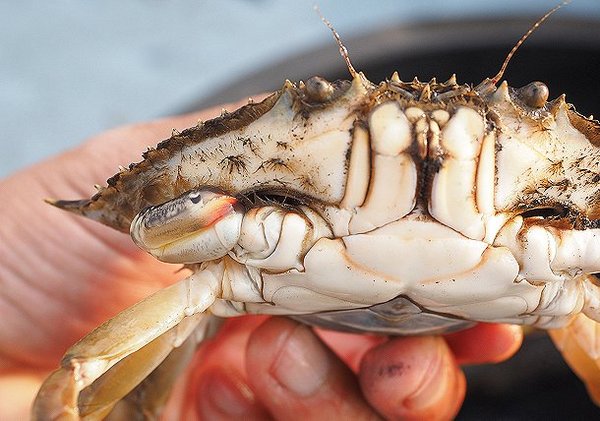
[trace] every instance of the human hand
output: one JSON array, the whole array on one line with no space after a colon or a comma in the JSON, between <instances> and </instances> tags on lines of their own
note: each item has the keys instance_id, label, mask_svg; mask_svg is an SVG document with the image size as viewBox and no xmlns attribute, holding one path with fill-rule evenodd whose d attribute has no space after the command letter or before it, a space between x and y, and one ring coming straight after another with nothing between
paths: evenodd
<instances>
[{"instance_id":1,"label":"human hand","mask_svg":"<svg viewBox=\"0 0 600 421\"><path fill-rule=\"evenodd\" d=\"M186 384L187 389L183 395L186 411L180 419L230 419L261 419L270 418L292 420L321 419L417 419L438 420L451 419L457 414L465 395L465 379L459 365L497 362L509 357L519 348L522 339L520 328L507 325L480 324L471 329L441 337L410 337L389 339L375 336L350 334L310 329L289 319L272 318L265 321L246 317L232 321L221 330L215 339L206 344L196 356Z\"/></svg>"},{"instance_id":2,"label":"human hand","mask_svg":"<svg viewBox=\"0 0 600 421\"><path fill-rule=\"evenodd\" d=\"M169 135L172 128L182 129L194 124L197 118L207 119L219 113L214 109L206 112L113 130L90 140L78 148L24 170L0 181L0 295L0 397L0 419L25 419L40 382L54 368L67 348L102 322L156 290L184 277L170 265L163 264L138 249L127 236L80 217L64 213L43 203L42 198L80 198L91 196L90 187L115 173L117 165L139 160L140 151ZM189 370L176 387L165 414L165 419L262 418L325 418L329 416L360 418L450 418L458 411L465 392L464 377L457 364L492 362L509 357L521 344L520 330L504 325L484 325L442 338L432 337L384 339L365 335L353 335L319 331L317 336L308 328L285 319L270 319L262 324L264 318L246 317L227 323L219 335L201 348Z\"/></svg>"}]
</instances>

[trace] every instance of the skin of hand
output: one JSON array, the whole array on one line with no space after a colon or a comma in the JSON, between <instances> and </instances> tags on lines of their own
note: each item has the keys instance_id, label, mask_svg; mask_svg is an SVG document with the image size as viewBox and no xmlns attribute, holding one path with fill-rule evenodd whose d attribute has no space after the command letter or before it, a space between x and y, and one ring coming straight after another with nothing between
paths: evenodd
<instances>
[{"instance_id":1,"label":"skin of hand","mask_svg":"<svg viewBox=\"0 0 600 421\"><path fill-rule=\"evenodd\" d=\"M195 124L197 119L209 119L219 114L221 107L199 113L115 129L91 139L79 147L0 180L0 315L0 419L27 419L34 396L44 377L57 366L66 349L102 322L153 292L186 276L174 266L161 263L137 248L128 236L81 217L65 213L44 203L43 198L77 199L92 196L94 183L101 184L116 171L118 165L139 161L141 150L169 136L173 128L180 130ZM460 365L497 362L512 356L522 342L521 328L505 325L479 325L471 329L442 337L422 337L388 338L315 330L287 319L254 316L229 320L216 336L201 346L188 370L175 387L164 414L164 419L325 419L329 417L359 419L450 419L456 415L463 401L466 385Z\"/></svg>"}]
</instances>

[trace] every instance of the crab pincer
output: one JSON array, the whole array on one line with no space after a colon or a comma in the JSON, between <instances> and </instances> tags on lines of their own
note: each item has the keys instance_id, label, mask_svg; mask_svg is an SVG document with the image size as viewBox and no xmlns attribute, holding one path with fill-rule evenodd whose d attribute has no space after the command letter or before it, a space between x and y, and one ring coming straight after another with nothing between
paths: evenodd
<instances>
[{"instance_id":1,"label":"crab pincer","mask_svg":"<svg viewBox=\"0 0 600 421\"><path fill-rule=\"evenodd\" d=\"M131 236L136 244L159 260L169 263L198 263L223 257L232 249L239 239L243 213L243 209L236 198L207 189L201 189L188 192L178 198L157 206L148 207L135 217L131 225Z\"/></svg>"}]
</instances>

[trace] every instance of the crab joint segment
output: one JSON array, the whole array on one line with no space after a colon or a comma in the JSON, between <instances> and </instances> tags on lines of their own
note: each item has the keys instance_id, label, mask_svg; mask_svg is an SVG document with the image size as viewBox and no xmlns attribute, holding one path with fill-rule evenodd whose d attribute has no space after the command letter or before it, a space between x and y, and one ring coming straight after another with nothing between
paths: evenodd
<instances>
[{"instance_id":1,"label":"crab joint segment","mask_svg":"<svg viewBox=\"0 0 600 421\"><path fill-rule=\"evenodd\" d=\"M460 107L441 131L441 146L446 156L442 166L433 179L431 199L429 206L429 210L433 217L437 220L458 231L470 238L480 240L484 238L485 230L482 216L480 212L473 187L476 183L478 164L484 133L484 120L475 110L465 107ZM485 186L488 191L492 189L493 173L488 171L492 182ZM491 163L486 166L492 169Z\"/></svg>"},{"instance_id":2,"label":"crab joint segment","mask_svg":"<svg viewBox=\"0 0 600 421\"><path fill-rule=\"evenodd\" d=\"M249 210L244 217L242 224L239 242L232 252L233 258L239 262L248 266L266 269L273 271L286 271L291 269L304 270L303 260L306 253L315 243L319 238L331 236L331 231L323 219L315 212L307 207L300 207L299 212L291 211L275 206L267 206Z\"/></svg>"},{"instance_id":3,"label":"crab joint segment","mask_svg":"<svg viewBox=\"0 0 600 421\"><path fill-rule=\"evenodd\" d=\"M416 166L410 155L411 137L411 127L408 119L397 103L390 101L378 106L370 116L369 122L371 141L371 174L367 191L363 183L357 182L357 177L355 173L364 174L368 168L364 160L359 157L352 157L349 181L352 188L348 192L342 205L352 207L361 202L360 196L366 194L363 204L357 207L350 223L349 229L351 233L358 233L365 232L399 219L406 215L413 209L416 198L417 174ZM360 129L355 131L355 139L357 143L352 150L353 155L360 153L366 155L364 146L366 133Z\"/></svg>"},{"instance_id":4,"label":"crab joint segment","mask_svg":"<svg viewBox=\"0 0 600 421\"><path fill-rule=\"evenodd\" d=\"M149 207L138 214L134 219L131 225L131 236L136 244L160 260L169 263L197 263L223 257L235 245L239 238L243 212L236 198L210 190L205 189L190 191L175 199L157 206Z\"/></svg>"},{"instance_id":5,"label":"crab joint segment","mask_svg":"<svg viewBox=\"0 0 600 421\"><path fill-rule=\"evenodd\" d=\"M196 344L208 333L210 318L206 311L220 294L224 268L222 263L211 263L202 266L200 271L179 282L157 292L101 325L68 350L61 363L61 367L44 382L35 400L32 415L32 420L103 420L120 401L137 387L139 383L164 362L171 364L167 359L175 349L185 345L189 337ZM175 379L158 373L168 383Z\"/></svg>"},{"instance_id":6,"label":"crab joint segment","mask_svg":"<svg viewBox=\"0 0 600 421\"><path fill-rule=\"evenodd\" d=\"M597 306L600 301L600 289L590 278L591 274L600 272L600 229L580 230L563 229L542 224L542 219L525 221L520 215L508 222L496 238L494 245L507 247L517 257L520 269L520 275L531 283L544 283L544 290L540 302L533 314L544 316L550 315L556 318L562 316L566 317L565 321L581 311L594 320L600 321L600 311Z\"/></svg>"}]
</instances>

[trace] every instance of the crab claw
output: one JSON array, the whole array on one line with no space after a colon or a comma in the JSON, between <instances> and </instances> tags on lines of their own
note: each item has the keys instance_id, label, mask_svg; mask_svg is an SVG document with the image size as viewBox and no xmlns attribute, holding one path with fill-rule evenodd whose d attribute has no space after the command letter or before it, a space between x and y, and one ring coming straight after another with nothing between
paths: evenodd
<instances>
[{"instance_id":1,"label":"crab claw","mask_svg":"<svg viewBox=\"0 0 600 421\"><path fill-rule=\"evenodd\" d=\"M240 230L244 212L236 198L208 189L191 190L177 198L157 206L148 207L139 213L132 222L130 230L131 236L137 245L161 261L169 263L198 263L223 257L234 247L240 236Z\"/></svg>"}]
</instances>

